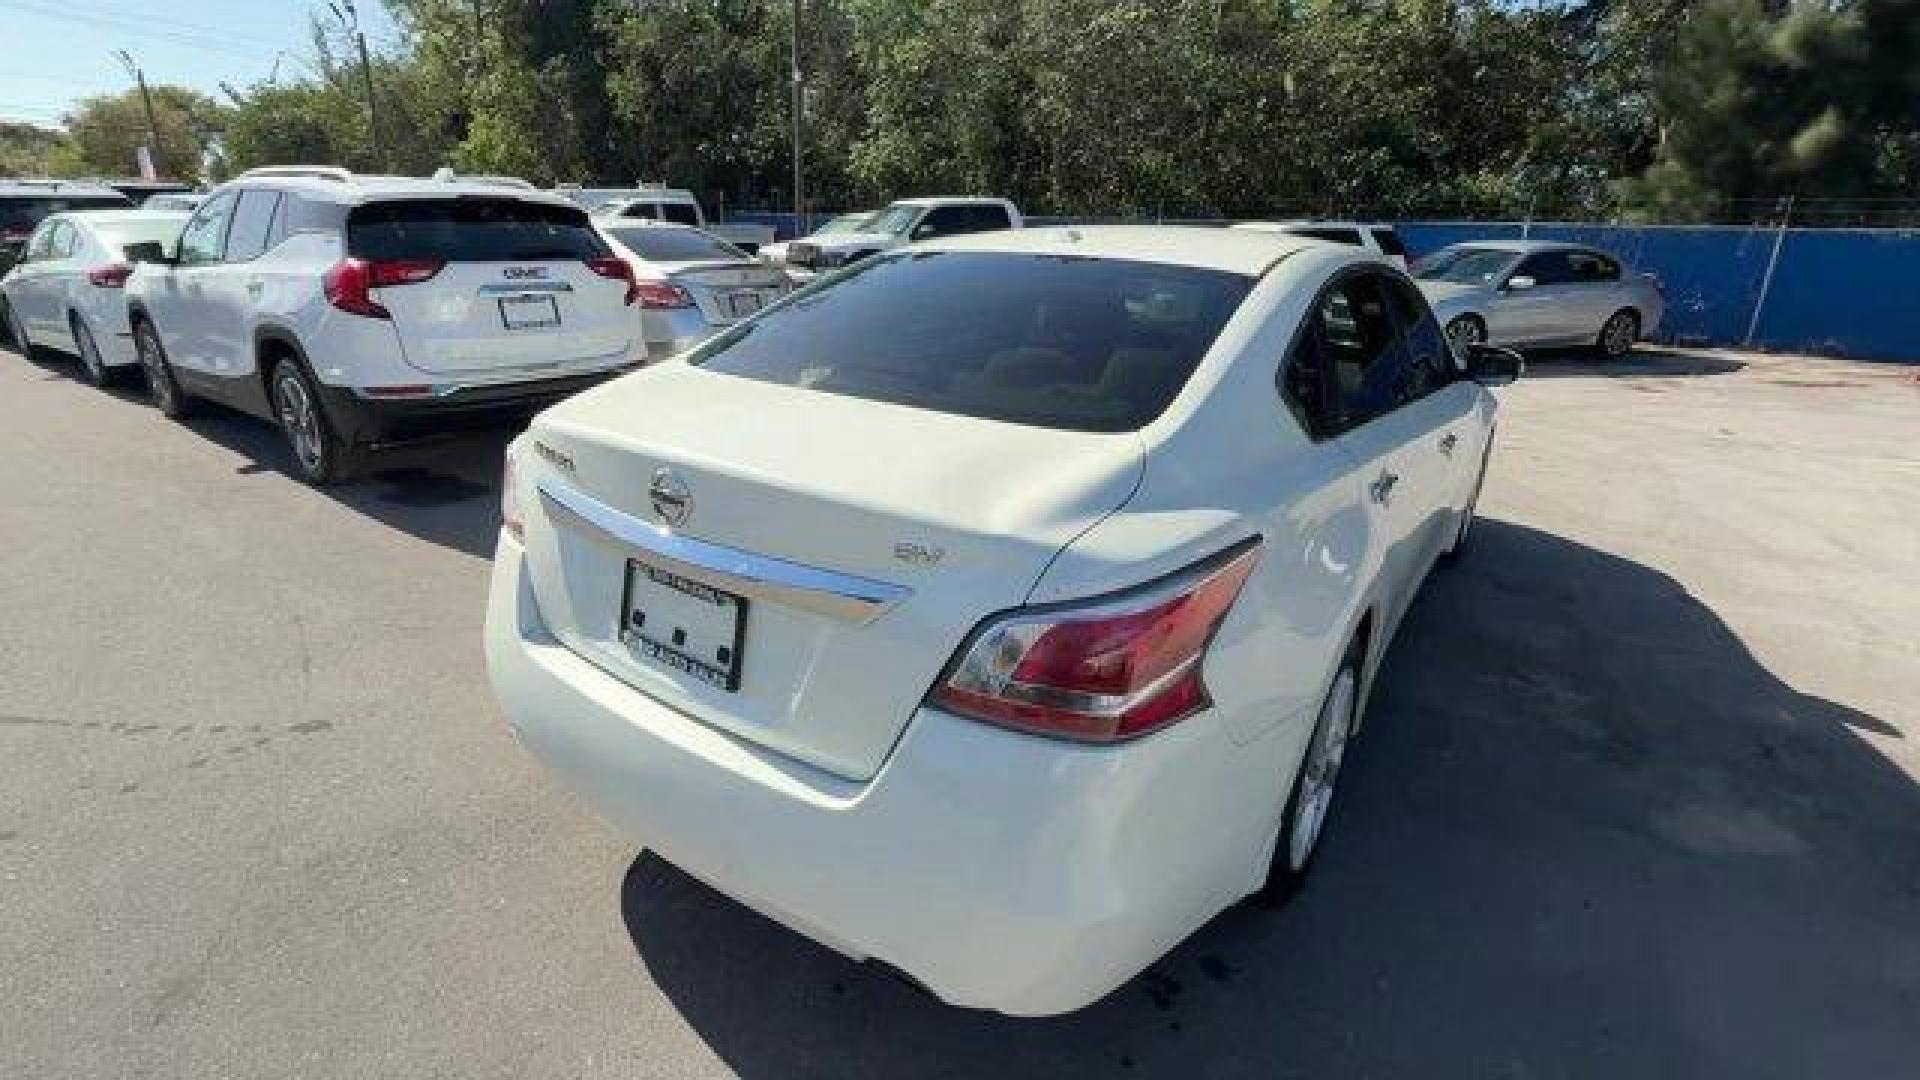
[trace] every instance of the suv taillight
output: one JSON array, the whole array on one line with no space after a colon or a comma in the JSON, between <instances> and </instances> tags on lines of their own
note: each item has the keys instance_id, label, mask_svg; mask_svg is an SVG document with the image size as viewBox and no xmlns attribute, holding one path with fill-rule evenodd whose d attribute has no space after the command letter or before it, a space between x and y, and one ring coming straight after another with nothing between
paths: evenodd
<instances>
[{"instance_id":1,"label":"suv taillight","mask_svg":"<svg viewBox=\"0 0 1920 1080\"><path fill-rule=\"evenodd\" d=\"M338 309L361 316L383 319L391 318L390 312L370 296L371 290L427 281L436 276L444 266L443 262L431 260L398 260L372 261L350 257L334 265L323 275L323 287L328 302Z\"/></svg>"},{"instance_id":2,"label":"suv taillight","mask_svg":"<svg viewBox=\"0 0 1920 1080\"><path fill-rule=\"evenodd\" d=\"M1016 611L993 617L976 630L929 699L935 706L958 715L1045 736L1097 743L1125 742L1175 723L1211 705L1202 670L1205 652L1259 558L1262 547L1257 540L1238 546L1147 588L1071 604Z\"/></svg>"},{"instance_id":3,"label":"suv taillight","mask_svg":"<svg viewBox=\"0 0 1920 1080\"><path fill-rule=\"evenodd\" d=\"M125 263L112 263L95 267L87 271L87 280L94 286L104 288L123 288L134 269L132 265Z\"/></svg>"},{"instance_id":4,"label":"suv taillight","mask_svg":"<svg viewBox=\"0 0 1920 1080\"><path fill-rule=\"evenodd\" d=\"M640 289L632 266L625 260L616 256L605 256L587 259L587 266L592 272L601 277L625 282L627 286L624 302L627 306L632 306L641 298Z\"/></svg>"}]
</instances>

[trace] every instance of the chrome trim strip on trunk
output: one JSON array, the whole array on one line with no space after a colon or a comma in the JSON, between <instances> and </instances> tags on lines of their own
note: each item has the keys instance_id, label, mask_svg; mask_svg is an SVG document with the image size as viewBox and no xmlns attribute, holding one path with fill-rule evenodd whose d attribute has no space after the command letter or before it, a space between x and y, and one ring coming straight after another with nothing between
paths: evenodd
<instances>
[{"instance_id":1,"label":"chrome trim strip on trunk","mask_svg":"<svg viewBox=\"0 0 1920 1080\"><path fill-rule=\"evenodd\" d=\"M621 511L580 492L542 480L534 484L548 508L579 527L584 535L615 547L636 552L668 569L753 599L759 599L861 625L870 623L911 595L908 588L679 535Z\"/></svg>"},{"instance_id":2,"label":"chrome trim strip on trunk","mask_svg":"<svg viewBox=\"0 0 1920 1080\"><path fill-rule=\"evenodd\" d=\"M501 283L486 283L479 288L480 294L493 296L502 295L534 295L550 293L569 293L574 291L571 284L565 281L518 280Z\"/></svg>"}]
</instances>

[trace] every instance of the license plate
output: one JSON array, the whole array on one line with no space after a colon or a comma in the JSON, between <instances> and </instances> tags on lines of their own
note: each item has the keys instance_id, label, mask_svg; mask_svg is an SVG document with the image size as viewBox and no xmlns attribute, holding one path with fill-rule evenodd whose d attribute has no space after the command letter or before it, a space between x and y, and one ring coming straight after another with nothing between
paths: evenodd
<instances>
[{"instance_id":1,"label":"license plate","mask_svg":"<svg viewBox=\"0 0 1920 1080\"><path fill-rule=\"evenodd\" d=\"M561 322L555 298L551 296L525 295L501 297L498 301L501 319L505 328L511 330L533 329L557 327Z\"/></svg>"},{"instance_id":2,"label":"license plate","mask_svg":"<svg viewBox=\"0 0 1920 1080\"><path fill-rule=\"evenodd\" d=\"M746 598L686 578L638 559L630 559L627 564L620 638L638 656L657 665L692 676L731 693L739 690Z\"/></svg>"},{"instance_id":3,"label":"license plate","mask_svg":"<svg viewBox=\"0 0 1920 1080\"><path fill-rule=\"evenodd\" d=\"M752 290L730 292L722 297L723 309L729 317L737 319L744 318L756 313L763 305L763 298L760 292Z\"/></svg>"}]
</instances>

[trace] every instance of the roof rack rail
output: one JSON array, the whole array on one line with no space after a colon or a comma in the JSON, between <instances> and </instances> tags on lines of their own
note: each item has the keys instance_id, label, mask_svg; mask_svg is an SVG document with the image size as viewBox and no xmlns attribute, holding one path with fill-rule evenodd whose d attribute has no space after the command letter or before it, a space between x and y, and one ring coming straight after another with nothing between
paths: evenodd
<instances>
[{"instance_id":1,"label":"roof rack rail","mask_svg":"<svg viewBox=\"0 0 1920 1080\"><path fill-rule=\"evenodd\" d=\"M430 178L433 182L444 183L462 182L512 188L522 190L538 190L534 185L522 178L516 176L493 174L459 174L449 167L442 167L434 172Z\"/></svg>"},{"instance_id":2,"label":"roof rack rail","mask_svg":"<svg viewBox=\"0 0 1920 1080\"><path fill-rule=\"evenodd\" d=\"M342 167L328 166L291 165L259 167L247 170L239 175L236 179L259 177L306 177L331 180L343 183L350 182L353 177L350 171Z\"/></svg>"}]
</instances>

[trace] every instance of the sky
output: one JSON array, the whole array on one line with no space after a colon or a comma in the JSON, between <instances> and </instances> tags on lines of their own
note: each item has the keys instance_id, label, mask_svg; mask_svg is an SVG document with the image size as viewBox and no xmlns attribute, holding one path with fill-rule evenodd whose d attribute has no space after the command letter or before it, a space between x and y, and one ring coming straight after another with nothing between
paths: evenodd
<instances>
[{"instance_id":1,"label":"sky","mask_svg":"<svg viewBox=\"0 0 1920 1080\"><path fill-rule=\"evenodd\" d=\"M132 80L113 52L125 48L143 69L149 84L182 84L224 100L221 80L241 89L269 77L280 49L310 62L309 17L316 12L331 20L324 0L0 0L0 118L53 127L79 98L127 89ZM394 24L379 0L357 0L361 24L374 48L395 38ZM302 72L298 60L281 60L281 78Z\"/></svg>"}]
</instances>

